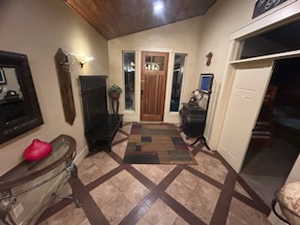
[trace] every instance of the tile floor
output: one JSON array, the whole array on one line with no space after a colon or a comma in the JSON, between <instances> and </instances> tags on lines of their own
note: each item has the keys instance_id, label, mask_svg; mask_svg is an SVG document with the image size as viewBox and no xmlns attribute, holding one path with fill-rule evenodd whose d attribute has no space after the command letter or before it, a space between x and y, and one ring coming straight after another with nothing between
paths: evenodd
<instances>
[{"instance_id":1,"label":"tile floor","mask_svg":"<svg viewBox=\"0 0 300 225\"><path fill-rule=\"evenodd\" d=\"M48 209L42 217L41 225L136 225L266 225L270 225L265 215L269 211L262 201L232 169L218 153L212 154L201 151L201 147L190 148L199 165L186 166L182 165L131 165L123 164L122 160L126 147L126 141L114 145L112 153L100 152L83 160L79 167L79 179L73 188L75 196L78 192L81 208L76 208L72 201L62 201L55 204L52 208ZM124 139L125 133L118 133L116 141ZM125 132L130 133L130 124L122 128Z\"/></svg>"}]
</instances>

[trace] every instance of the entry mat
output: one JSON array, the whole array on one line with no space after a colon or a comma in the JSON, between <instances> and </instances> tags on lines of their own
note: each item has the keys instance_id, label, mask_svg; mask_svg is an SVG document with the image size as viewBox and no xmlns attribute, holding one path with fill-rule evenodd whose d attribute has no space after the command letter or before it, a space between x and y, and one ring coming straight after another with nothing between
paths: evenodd
<instances>
[{"instance_id":1,"label":"entry mat","mask_svg":"<svg viewBox=\"0 0 300 225\"><path fill-rule=\"evenodd\" d=\"M132 126L131 133L129 138L127 147L123 161L128 164L197 164L197 163L189 149L188 149L186 144L180 135L180 133L175 125L169 124L146 124L134 123Z\"/></svg>"}]
</instances>

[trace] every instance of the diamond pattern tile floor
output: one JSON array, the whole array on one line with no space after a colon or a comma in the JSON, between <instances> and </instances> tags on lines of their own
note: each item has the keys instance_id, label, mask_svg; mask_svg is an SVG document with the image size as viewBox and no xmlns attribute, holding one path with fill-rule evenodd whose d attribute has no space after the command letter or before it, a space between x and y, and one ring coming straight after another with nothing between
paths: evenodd
<instances>
[{"instance_id":1,"label":"diamond pattern tile floor","mask_svg":"<svg viewBox=\"0 0 300 225\"><path fill-rule=\"evenodd\" d=\"M169 194L176 200L181 203L181 204L186 205L186 203L192 196L196 187L198 184L198 178L191 174L190 172L186 171L182 171L180 175L170 184L166 191Z\"/></svg>"},{"instance_id":2,"label":"diamond pattern tile floor","mask_svg":"<svg viewBox=\"0 0 300 225\"><path fill-rule=\"evenodd\" d=\"M177 219L177 223L181 222L185 223L183 219L181 218L176 218L178 217L176 213L163 202L162 200L158 199L152 206L148 212L142 218L137 224L138 225L146 225L144 224L151 225L174 225Z\"/></svg>"},{"instance_id":3,"label":"diamond pattern tile floor","mask_svg":"<svg viewBox=\"0 0 300 225\"><path fill-rule=\"evenodd\" d=\"M271 223L267 220L265 215L264 215L260 212L250 207L244 203L234 198L233 197L231 204L229 214L226 225L254 225L271 225Z\"/></svg>"},{"instance_id":4,"label":"diamond pattern tile floor","mask_svg":"<svg viewBox=\"0 0 300 225\"><path fill-rule=\"evenodd\" d=\"M125 171L123 171L117 175L110 180L128 199L135 204L135 205L145 197L150 191L135 178L132 175Z\"/></svg>"},{"instance_id":5,"label":"diamond pattern tile floor","mask_svg":"<svg viewBox=\"0 0 300 225\"><path fill-rule=\"evenodd\" d=\"M197 187L196 187L191 195L185 204L186 208L193 212L194 214L200 218L207 224L209 224L215 209L217 201L218 201L220 193L220 190L212 185L203 180L199 179Z\"/></svg>"},{"instance_id":6,"label":"diamond pattern tile floor","mask_svg":"<svg viewBox=\"0 0 300 225\"><path fill-rule=\"evenodd\" d=\"M87 184L93 181L109 172L115 168L119 166L119 164L112 159L107 153L103 152L102 152L91 156L87 158L79 165L78 169L78 173L79 177L83 183L83 184Z\"/></svg>"},{"instance_id":7,"label":"diamond pattern tile floor","mask_svg":"<svg viewBox=\"0 0 300 225\"><path fill-rule=\"evenodd\" d=\"M270 225L265 215L268 209L263 205L261 199L251 191L251 198L249 193L249 187L239 182L241 178L236 174L228 164L223 164L223 159L217 152L213 155L202 152L200 147L192 149L198 164L193 166L181 165L129 165L121 163L125 152L127 143L126 138L126 133L119 133L115 141L119 141L113 148L112 153L101 152L84 159L79 168L79 179L76 186L72 186L73 192L82 196L81 208L76 208L72 202L67 203L63 201L57 203L44 213L42 218L46 218L40 224L45 225L99 225L186 225L190 224L197 225L209 225L220 220L220 225ZM123 127L124 131L129 133L131 125Z\"/></svg>"},{"instance_id":8,"label":"diamond pattern tile floor","mask_svg":"<svg viewBox=\"0 0 300 225\"><path fill-rule=\"evenodd\" d=\"M175 199L201 219L208 224L209 224L211 218L215 208L218 199L220 194L220 190L212 185L194 175L187 171L183 171L170 185L166 191L169 194Z\"/></svg>"},{"instance_id":9,"label":"diamond pattern tile floor","mask_svg":"<svg viewBox=\"0 0 300 225\"><path fill-rule=\"evenodd\" d=\"M251 199L251 197L247 192L241 185L238 181L237 181L235 185L235 186L234 190L248 198Z\"/></svg>"},{"instance_id":10,"label":"diamond pattern tile floor","mask_svg":"<svg viewBox=\"0 0 300 225\"><path fill-rule=\"evenodd\" d=\"M175 165L161 165L143 164L136 164L132 166L136 169L149 179L156 184L159 184L162 180L163 178L167 176L170 171L175 168Z\"/></svg>"},{"instance_id":11,"label":"diamond pattern tile floor","mask_svg":"<svg viewBox=\"0 0 300 225\"><path fill-rule=\"evenodd\" d=\"M112 225L117 224L145 197L150 191L145 187L129 173L125 171L121 172L108 181L102 184L90 192L91 195L99 207L103 212Z\"/></svg>"},{"instance_id":12,"label":"diamond pattern tile floor","mask_svg":"<svg viewBox=\"0 0 300 225\"><path fill-rule=\"evenodd\" d=\"M115 145L112 147L112 151L118 155L121 159L123 159L126 151L127 142L125 141L120 143L119 143ZM124 133L118 132L114 140L114 142L117 142L122 140L126 138L127 137ZM129 134L131 129L131 125L127 126L125 126L121 129L125 132Z\"/></svg>"},{"instance_id":13,"label":"diamond pattern tile floor","mask_svg":"<svg viewBox=\"0 0 300 225\"><path fill-rule=\"evenodd\" d=\"M228 172L227 168L224 166L220 160L210 156L209 155L202 152L200 152L195 156L196 162L197 160L198 165L196 165L190 166L193 168L197 170L215 180L219 182L224 183L226 176Z\"/></svg>"},{"instance_id":14,"label":"diamond pattern tile floor","mask_svg":"<svg viewBox=\"0 0 300 225\"><path fill-rule=\"evenodd\" d=\"M90 225L89 221L88 220L85 215L85 214L81 208L75 208L77 207L73 204L71 204L47 219L48 220L46 220L39 224L42 225Z\"/></svg>"}]
</instances>

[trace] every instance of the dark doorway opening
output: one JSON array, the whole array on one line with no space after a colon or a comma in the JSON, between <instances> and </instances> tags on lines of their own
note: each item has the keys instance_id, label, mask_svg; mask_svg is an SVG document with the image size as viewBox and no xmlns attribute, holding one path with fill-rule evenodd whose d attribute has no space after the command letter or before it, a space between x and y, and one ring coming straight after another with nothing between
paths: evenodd
<instances>
[{"instance_id":1,"label":"dark doorway opening","mask_svg":"<svg viewBox=\"0 0 300 225\"><path fill-rule=\"evenodd\" d=\"M300 58L295 58L276 61L273 72L256 125L252 132L252 136L241 172L241 175L246 181L261 197L269 207L276 193L282 186L285 182L298 156L300 147L300 65Z\"/></svg>"}]
</instances>

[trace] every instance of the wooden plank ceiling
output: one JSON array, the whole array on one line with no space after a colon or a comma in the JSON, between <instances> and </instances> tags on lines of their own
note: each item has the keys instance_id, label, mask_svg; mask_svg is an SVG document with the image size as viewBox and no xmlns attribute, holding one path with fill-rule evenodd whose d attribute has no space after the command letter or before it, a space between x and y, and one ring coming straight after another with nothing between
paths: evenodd
<instances>
[{"instance_id":1,"label":"wooden plank ceiling","mask_svg":"<svg viewBox=\"0 0 300 225\"><path fill-rule=\"evenodd\" d=\"M160 26L182 20L197 16L204 15L207 11L217 0L63 0L78 13L100 33L107 39L112 39L121 36ZM158 1L164 5L163 9L158 13L154 13L153 7Z\"/></svg>"}]
</instances>

